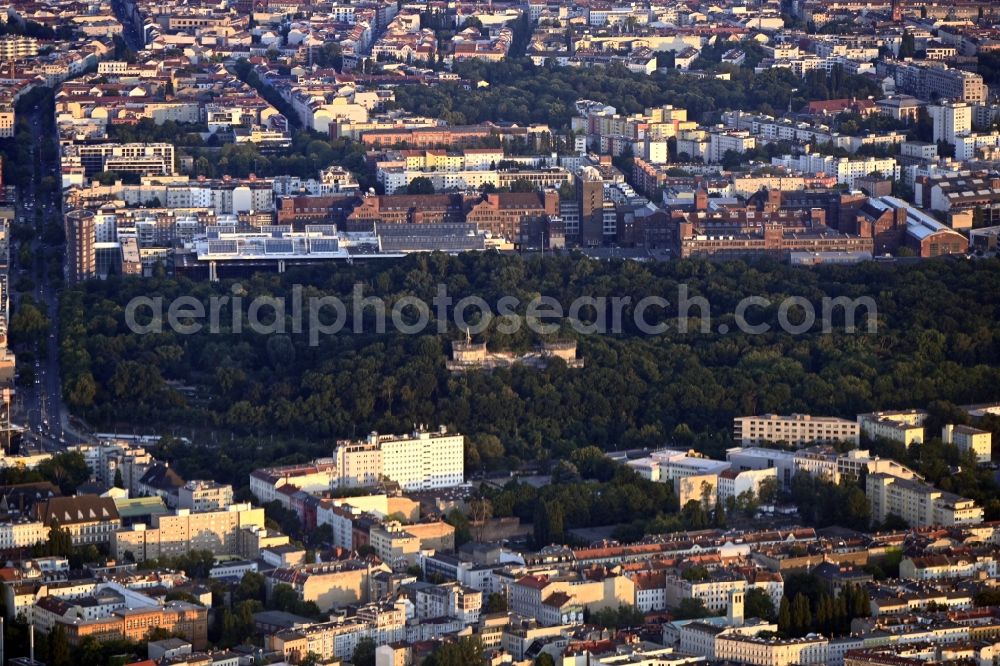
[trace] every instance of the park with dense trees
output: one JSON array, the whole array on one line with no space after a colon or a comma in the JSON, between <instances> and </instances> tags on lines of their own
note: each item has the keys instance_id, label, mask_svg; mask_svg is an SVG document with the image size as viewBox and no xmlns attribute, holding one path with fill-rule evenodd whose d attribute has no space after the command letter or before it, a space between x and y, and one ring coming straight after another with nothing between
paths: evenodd
<instances>
[{"instance_id":1,"label":"park with dense trees","mask_svg":"<svg viewBox=\"0 0 1000 666\"><path fill-rule=\"evenodd\" d=\"M191 445L168 437L157 452L188 477L208 477L243 487L252 468L328 455L334 440L372 431L405 432L415 423L442 424L467 435L467 467L469 475L527 468L554 471L555 483L542 491L508 488L493 499L494 514L540 520L538 540L555 537L580 524L614 524L642 517L639 533L708 525L719 517L681 509L660 483L633 495L627 471L594 462L592 452L668 445L694 448L718 459L731 444L731 418L740 414L800 412L847 417L877 409L937 406L948 415L956 405L1000 400L1000 341L995 333L1000 281L999 262L947 260L804 269L771 262L600 262L573 255L539 258L484 253L455 256L428 254L393 261L262 274L240 281L245 305L257 295L286 296L299 284L304 298L334 295L344 301L348 320L343 332L309 343L308 327L268 335L251 332L244 305L241 332L235 332L225 307L220 332L135 334L126 327L124 307L134 297L157 293L167 303L183 294L202 300L233 293L233 282L196 282L183 278L113 278L78 285L64 292L60 308L60 357L65 398L75 413L100 428L154 430L193 440ZM374 308L366 308L353 334L354 285L361 285L357 296L384 298L387 309L406 296L432 303L440 283L455 300L474 294L493 304L504 295L519 298L522 319L529 300L542 293L567 305L580 296L629 297L620 333L585 335L563 321L554 334L503 331L503 318L492 319L477 337L495 350L527 351L545 337L576 338L586 367L572 370L556 359L539 369L523 366L452 375L445 366L451 341L465 336L452 321L439 336L434 311L422 335L374 331ZM825 296L871 297L877 305L877 329L847 333L839 320L828 334L816 328L797 335L778 330L778 301L796 295L818 304ZM644 296L661 295L674 302L681 284L711 304L713 331L724 322L732 333L702 333L695 323L679 331L675 312L662 310L665 333L648 336L635 328L632 307ZM933 441L911 451L878 450L911 464L944 487L958 454ZM846 487L810 509L818 525L842 521L847 510L852 526L862 526L858 492ZM759 336L737 331L732 314L746 296L767 297L773 304L753 310L751 320L773 327ZM990 516L1000 516L994 485L971 469L963 492L980 493ZM579 318L593 320L585 307Z\"/></svg>"}]
</instances>

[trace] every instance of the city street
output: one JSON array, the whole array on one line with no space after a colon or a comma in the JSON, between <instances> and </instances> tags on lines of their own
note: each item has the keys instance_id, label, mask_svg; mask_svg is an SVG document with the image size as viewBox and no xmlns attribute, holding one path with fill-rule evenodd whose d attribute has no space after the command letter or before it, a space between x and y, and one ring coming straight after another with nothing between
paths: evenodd
<instances>
[{"instance_id":1,"label":"city street","mask_svg":"<svg viewBox=\"0 0 1000 666\"><path fill-rule=\"evenodd\" d=\"M29 186L19 193L17 217L30 224L36 223L37 211L41 211L41 223L36 225L36 232L31 246L34 262L30 277L36 283L32 295L51 322L50 332L43 342L34 362L35 383L17 388L13 422L22 425L27 424L26 442L48 451L86 440L73 431L68 421L68 414L62 403L58 361L58 300L57 285L51 280L48 269L48 262L55 252L63 260L63 248L45 245L43 238L44 225L51 222L62 225L61 203L57 188L44 189L40 184L46 176L53 177L58 184L60 177L55 151L44 151L40 149L44 142L58 143L52 115L36 107L29 117L29 125L33 136L32 165L33 174Z\"/></svg>"}]
</instances>

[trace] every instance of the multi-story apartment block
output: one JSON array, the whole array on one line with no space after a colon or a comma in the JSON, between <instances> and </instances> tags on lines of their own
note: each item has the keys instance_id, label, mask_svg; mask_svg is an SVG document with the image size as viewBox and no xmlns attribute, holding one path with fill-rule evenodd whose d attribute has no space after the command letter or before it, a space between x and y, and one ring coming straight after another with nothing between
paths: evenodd
<instances>
[{"instance_id":1,"label":"multi-story apartment block","mask_svg":"<svg viewBox=\"0 0 1000 666\"><path fill-rule=\"evenodd\" d=\"M333 532L333 545L349 550L355 550L361 543L356 543L355 530L355 523L363 516L382 518L391 514L399 514L409 521L417 519L419 515L419 505L403 497L389 497L384 494L379 494L337 499L325 499L319 502L316 511L316 525L330 525ZM369 542L366 533L363 537L363 543Z\"/></svg>"},{"instance_id":2,"label":"multi-story apartment block","mask_svg":"<svg viewBox=\"0 0 1000 666\"><path fill-rule=\"evenodd\" d=\"M754 666L789 666L793 664L806 666L827 664L829 640L823 636L813 635L792 639L764 638L742 635L735 632L722 632L715 637L715 659L726 662Z\"/></svg>"},{"instance_id":3,"label":"multi-story apartment block","mask_svg":"<svg viewBox=\"0 0 1000 666\"><path fill-rule=\"evenodd\" d=\"M717 129L708 132L708 162L721 162L726 153L731 151L740 154L756 148L756 138L751 136L749 132L740 130Z\"/></svg>"},{"instance_id":4,"label":"multi-story apartment block","mask_svg":"<svg viewBox=\"0 0 1000 666\"><path fill-rule=\"evenodd\" d=\"M284 656L288 663L297 663L309 655L314 655L320 659L351 659L359 642L367 636L368 625L358 618L351 618L346 621L340 620L333 622L313 625L282 631L268 637L270 648Z\"/></svg>"},{"instance_id":5,"label":"multi-story apartment block","mask_svg":"<svg viewBox=\"0 0 1000 666\"><path fill-rule=\"evenodd\" d=\"M286 535L274 530L253 525L240 530L238 537L239 551L239 556L247 560L254 560L261 557L261 550L277 548L290 545L290 538Z\"/></svg>"},{"instance_id":6,"label":"multi-story apartment block","mask_svg":"<svg viewBox=\"0 0 1000 666\"><path fill-rule=\"evenodd\" d=\"M867 450L856 450L840 453L831 447L817 446L793 452L775 449L752 447L737 447L727 450L727 459L730 463L733 471L762 470L774 470L781 488L788 488L795 474L802 472L836 483L844 476L857 479L865 472L872 474L879 473L902 479L919 478L913 471L891 460L870 456Z\"/></svg>"},{"instance_id":7,"label":"multi-story apartment block","mask_svg":"<svg viewBox=\"0 0 1000 666\"><path fill-rule=\"evenodd\" d=\"M97 273L96 255L95 216L93 212L88 210L73 210L66 212L64 217L65 235L67 240L66 263L66 277L72 284L95 277Z\"/></svg>"},{"instance_id":8,"label":"multi-story apartment block","mask_svg":"<svg viewBox=\"0 0 1000 666\"><path fill-rule=\"evenodd\" d=\"M940 525L944 526L976 524L982 522L984 516L983 509L977 506L974 500L939 490L921 481L902 479L882 473L868 475L866 482L866 493L871 505L873 522L884 522L890 514L900 517L913 527Z\"/></svg>"},{"instance_id":9,"label":"multi-story apartment block","mask_svg":"<svg viewBox=\"0 0 1000 666\"><path fill-rule=\"evenodd\" d=\"M467 561L447 553L422 553L419 560L426 577L437 573L447 579L455 580L465 586L489 594L500 591L494 574L495 564L488 563L494 560L474 561Z\"/></svg>"},{"instance_id":10,"label":"multi-story apartment block","mask_svg":"<svg viewBox=\"0 0 1000 666\"><path fill-rule=\"evenodd\" d=\"M76 207L99 211L110 210L110 214L123 218L141 218L174 216L179 219L189 215L202 218L201 227L210 222L207 218L255 212L272 212L275 205L275 181L268 179L237 179L191 180L184 176L149 176L141 178L139 184L115 183L111 185L102 185L95 182L83 183L83 172L67 177L64 169L63 185L71 188L66 197ZM109 201L122 200L128 208L108 207ZM310 181L303 182L299 179L294 187L307 187ZM317 182L316 189L322 189L324 185ZM284 184L287 179L274 179Z\"/></svg>"},{"instance_id":11,"label":"multi-story apartment block","mask_svg":"<svg viewBox=\"0 0 1000 666\"><path fill-rule=\"evenodd\" d=\"M408 435L381 435L373 432L363 441L340 441L335 452L337 483L340 487L373 486L384 479L395 482L404 490L422 490L456 486L464 482L464 435L449 433L443 425L436 433L421 428Z\"/></svg>"},{"instance_id":12,"label":"multi-story apartment block","mask_svg":"<svg viewBox=\"0 0 1000 666\"><path fill-rule=\"evenodd\" d=\"M508 188L516 182L523 181L532 185L534 189L553 188L572 181L572 174L561 167L501 170L491 169L470 169L447 171L433 171L400 167L388 167L378 171L378 176L388 194L393 194L404 190L412 180L418 177L427 177L436 191L453 191L478 189L486 185L492 185L498 188Z\"/></svg>"},{"instance_id":13,"label":"multi-story apartment block","mask_svg":"<svg viewBox=\"0 0 1000 666\"><path fill-rule=\"evenodd\" d=\"M331 622L301 626L279 632L267 637L269 647L282 655L290 663L297 663L311 653L321 660L349 660L353 655L359 641L370 637L378 646L396 643L406 640L406 610L404 604L398 603L392 606L381 604L366 604L358 609L356 616Z\"/></svg>"},{"instance_id":14,"label":"multi-story apartment block","mask_svg":"<svg viewBox=\"0 0 1000 666\"><path fill-rule=\"evenodd\" d=\"M963 454L971 452L975 456L977 463L987 463L991 462L992 446L992 432L964 425L950 425L943 426L942 439L946 444L954 444Z\"/></svg>"},{"instance_id":15,"label":"multi-story apartment block","mask_svg":"<svg viewBox=\"0 0 1000 666\"><path fill-rule=\"evenodd\" d=\"M833 417L818 417L805 414L795 414L788 416L766 414L762 416L747 416L734 418L734 440L738 440L743 446L757 445L764 442L787 443L797 446L814 443L840 441L859 443L859 425L854 421Z\"/></svg>"},{"instance_id":16,"label":"multi-story apartment block","mask_svg":"<svg viewBox=\"0 0 1000 666\"><path fill-rule=\"evenodd\" d=\"M789 155L772 158L772 164L799 171L803 173L822 173L836 176L839 183L847 185L853 188L857 179L866 177L874 172L881 173L884 178L899 179L901 169L894 158L878 158L872 157L860 158L835 157L816 154L806 154L794 157Z\"/></svg>"},{"instance_id":17,"label":"multi-story apartment block","mask_svg":"<svg viewBox=\"0 0 1000 666\"><path fill-rule=\"evenodd\" d=\"M120 471L125 488L134 495L137 491L138 483L155 461L146 449L127 440L104 440L95 445L77 445L69 449L81 454L86 462L91 473L97 481L105 486L112 486L116 475Z\"/></svg>"},{"instance_id":18,"label":"multi-story apartment block","mask_svg":"<svg viewBox=\"0 0 1000 666\"><path fill-rule=\"evenodd\" d=\"M174 514L154 515L151 525L136 524L129 530L118 531L112 543L112 552L116 558L124 558L126 552L130 552L136 561L166 557L177 557L191 550L207 550L217 555L239 555L241 548L241 531L246 528L264 528L264 508L253 508L250 504L232 504L221 510L194 511L179 508Z\"/></svg>"},{"instance_id":19,"label":"multi-story apartment block","mask_svg":"<svg viewBox=\"0 0 1000 666\"><path fill-rule=\"evenodd\" d=\"M371 582L369 577L383 571L388 573L389 569L385 565L374 566L369 563L350 560L331 563L311 564L287 568L278 568L265 575L269 595L276 584L286 584L291 586L301 600L315 602L322 611L351 604L370 601Z\"/></svg>"},{"instance_id":20,"label":"multi-story apartment block","mask_svg":"<svg viewBox=\"0 0 1000 666\"><path fill-rule=\"evenodd\" d=\"M451 582L438 585L430 585L418 587L415 593L415 612L417 617L427 619L446 617L458 618L467 624L473 624L479 621L481 611L483 594L481 591L464 587L456 582Z\"/></svg>"},{"instance_id":21,"label":"multi-story apartment block","mask_svg":"<svg viewBox=\"0 0 1000 666\"><path fill-rule=\"evenodd\" d=\"M933 139L935 143L943 141L953 144L957 143L955 138L968 135L972 129L972 107L964 102L942 102L928 107L928 112L933 122Z\"/></svg>"},{"instance_id":22,"label":"multi-story apartment block","mask_svg":"<svg viewBox=\"0 0 1000 666\"><path fill-rule=\"evenodd\" d=\"M444 551L453 551L455 544L454 538L455 532L454 527L442 521L419 523L404 526L397 522L393 521L383 525L378 523L369 529L369 543L379 557L394 570L401 571L417 563L420 552L425 550Z\"/></svg>"},{"instance_id":23,"label":"multi-story apartment block","mask_svg":"<svg viewBox=\"0 0 1000 666\"><path fill-rule=\"evenodd\" d=\"M928 414L921 410L905 410L903 411L884 411L858 415L857 420L861 431L869 438L882 438L901 442L908 446L913 443L923 443L924 433L923 423Z\"/></svg>"},{"instance_id":24,"label":"multi-story apartment block","mask_svg":"<svg viewBox=\"0 0 1000 666\"><path fill-rule=\"evenodd\" d=\"M49 529L41 521L25 519L0 524L0 551L27 548L43 542L48 538Z\"/></svg>"},{"instance_id":25,"label":"multi-story apartment block","mask_svg":"<svg viewBox=\"0 0 1000 666\"><path fill-rule=\"evenodd\" d=\"M846 477L854 479L861 479L863 473L882 473L904 479L921 479L919 475L911 469L889 458L881 458L877 456L871 456L868 450L853 449L844 453L836 454L836 469L838 477Z\"/></svg>"},{"instance_id":26,"label":"multi-story apartment block","mask_svg":"<svg viewBox=\"0 0 1000 666\"><path fill-rule=\"evenodd\" d=\"M734 594L745 594L747 587L747 580L743 575L729 571L717 570L710 573L709 578L688 580L678 576L668 576L665 584L667 605L676 608L684 599L697 599L702 601L708 609L714 613L722 612L728 609Z\"/></svg>"},{"instance_id":27,"label":"multi-story apartment block","mask_svg":"<svg viewBox=\"0 0 1000 666\"><path fill-rule=\"evenodd\" d=\"M715 651L715 640L718 635L725 631L726 627L712 622L695 620L679 627L677 632L678 636L674 639L678 642L680 650L687 654L703 655L708 660L714 659ZM672 642L665 634L664 642Z\"/></svg>"},{"instance_id":28,"label":"multi-story apartment block","mask_svg":"<svg viewBox=\"0 0 1000 666\"><path fill-rule=\"evenodd\" d=\"M232 486L228 484L221 484L215 481L199 480L192 480L177 489L177 508L186 509L197 512L212 510L225 510L232 504L233 496Z\"/></svg>"},{"instance_id":29,"label":"multi-story apartment block","mask_svg":"<svg viewBox=\"0 0 1000 666\"><path fill-rule=\"evenodd\" d=\"M616 608L621 605L635 603L635 586L632 580L624 576L612 575L588 579L573 572L565 575L553 576L543 574L522 576L510 584L507 591L510 610L524 617L536 619L542 626L558 626L582 621L584 608L589 608L591 612L607 608Z\"/></svg>"},{"instance_id":30,"label":"multi-story apartment block","mask_svg":"<svg viewBox=\"0 0 1000 666\"><path fill-rule=\"evenodd\" d=\"M131 172L146 175L169 175L174 173L175 158L174 145L169 143L132 144L106 143L72 144L64 147L62 161L65 166L77 163L83 167L85 175L89 178L100 171Z\"/></svg>"},{"instance_id":31,"label":"multi-story apartment block","mask_svg":"<svg viewBox=\"0 0 1000 666\"><path fill-rule=\"evenodd\" d=\"M661 571L657 572L638 572L631 575L635 588L636 595L634 605L643 612L660 611L666 610L667 606L666 589L666 574Z\"/></svg>"},{"instance_id":32,"label":"multi-story apartment block","mask_svg":"<svg viewBox=\"0 0 1000 666\"><path fill-rule=\"evenodd\" d=\"M988 90L981 75L959 69L950 68L940 63L913 64L908 63L895 66L894 76L897 90L927 100L933 97L962 101L977 104L985 104Z\"/></svg>"},{"instance_id":33,"label":"multi-story apartment block","mask_svg":"<svg viewBox=\"0 0 1000 666\"><path fill-rule=\"evenodd\" d=\"M0 39L0 61L21 60L33 57L38 54L38 43L35 38L21 35L6 35Z\"/></svg>"},{"instance_id":34,"label":"multi-story apartment block","mask_svg":"<svg viewBox=\"0 0 1000 666\"><path fill-rule=\"evenodd\" d=\"M900 563L900 578L908 580L923 580L927 581L965 579L972 578L981 572L991 579L997 577L998 563L996 556L989 554L961 554L951 555L939 553L933 553L925 555L904 556Z\"/></svg>"},{"instance_id":35,"label":"multi-story apartment block","mask_svg":"<svg viewBox=\"0 0 1000 666\"><path fill-rule=\"evenodd\" d=\"M266 504L278 499L278 489L289 484L309 493L324 492L332 489L337 485L338 467L332 458L314 460L311 464L267 468L255 470L250 474L250 490L260 504Z\"/></svg>"}]
</instances>

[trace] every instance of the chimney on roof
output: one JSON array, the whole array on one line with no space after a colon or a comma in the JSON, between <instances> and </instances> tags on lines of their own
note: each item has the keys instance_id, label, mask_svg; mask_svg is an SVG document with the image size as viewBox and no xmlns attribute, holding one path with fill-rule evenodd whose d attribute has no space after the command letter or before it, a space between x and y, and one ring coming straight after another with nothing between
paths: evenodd
<instances>
[{"instance_id":1,"label":"chimney on roof","mask_svg":"<svg viewBox=\"0 0 1000 666\"><path fill-rule=\"evenodd\" d=\"M694 201L694 208L698 211L705 211L708 207L708 192L703 188L699 187L695 194Z\"/></svg>"}]
</instances>

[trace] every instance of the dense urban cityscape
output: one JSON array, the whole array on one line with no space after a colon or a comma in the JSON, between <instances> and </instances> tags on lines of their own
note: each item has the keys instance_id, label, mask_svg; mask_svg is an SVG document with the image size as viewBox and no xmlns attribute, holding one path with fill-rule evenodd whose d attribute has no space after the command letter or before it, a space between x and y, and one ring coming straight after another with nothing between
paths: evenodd
<instances>
[{"instance_id":1,"label":"dense urban cityscape","mask_svg":"<svg viewBox=\"0 0 1000 666\"><path fill-rule=\"evenodd\" d=\"M387 0L8 0L0 31L0 666L996 666L1000 661L1000 412L1000 4L994 0L469 0L462 2Z\"/></svg>"}]
</instances>

